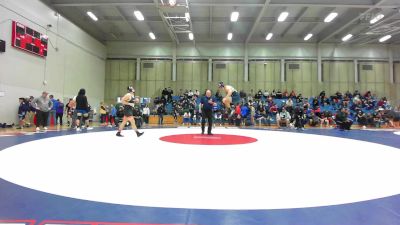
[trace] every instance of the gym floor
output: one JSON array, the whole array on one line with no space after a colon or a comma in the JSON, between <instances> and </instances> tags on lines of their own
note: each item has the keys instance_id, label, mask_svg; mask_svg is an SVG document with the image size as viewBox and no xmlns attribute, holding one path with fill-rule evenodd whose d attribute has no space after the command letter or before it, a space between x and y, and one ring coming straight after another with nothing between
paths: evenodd
<instances>
[{"instance_id":1,"label":"gym floor","mask_svg":"<svg viewBox=\"0 0 400 225\"><path fill-rule=\"evenodd\" d=\"M36 133L26 129L22 131L8 130L0 135L0 222L43 224L188 224L208 225L229 224L348 225L391 225L400 223L400 181L396 178L400 169L400 130L376 129L341 131L335 129L307 129L303 131L284 129L218 127L213 130L214 136L200 135L200 128L172 127L151 127L143 129L145 135L138 139L132 130L124 130L124 138L115 137L115 128L98 127L90 131L78 132L65 129L51 129L45 133Z\"/></svg>"}]
</instances>

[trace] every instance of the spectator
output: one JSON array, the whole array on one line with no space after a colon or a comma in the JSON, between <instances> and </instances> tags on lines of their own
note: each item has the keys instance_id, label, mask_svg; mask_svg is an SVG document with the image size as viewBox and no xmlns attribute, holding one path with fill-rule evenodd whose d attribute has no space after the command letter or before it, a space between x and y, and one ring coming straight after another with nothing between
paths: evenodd
<instances>
[{"instance_id":1,"label":"spectator","mask_svg":"<svg viewBox=\"0 0 400 225\"><path fill-rule=\"evenodd\" d=\"M276 117L278 128L281 127L281 124L285 124L285 127L288 127L289 125L289 124L291 117L289 113L290 112L287 112L285 108L282 108L282 110L278 115L277 113Z\"/></svg>"},{"instance_id":2,"label":"spectator","mask_svg":"<svg viewBox=\"0 0 400 225\"><path fill-rule=\"evenodd\" d=\"M63 100L57 99L58 105L57 103L56 116L55 125L57 125L59 120L59 125L62 126L63 124L63 119L64 109L64 105L62 101Z\"/></svg>"},{"instance_id":3,"label":"spectator","mask_svg":"<svg viewBox=\"0 0 400 225\"><path fill-rule=\"evenodd\" d=\"M144 108L143 109L143 116L144 122L147 126L149 123L150 109L147 104L146 104Z\"/></svg>"},{"instance_id":4,"label":"spectator","mask_svg":"<svg viewBox=\"0 0 400 225\"><path fill-rule=\"evenodd\" d=\"M348 118L348 111L347 113L346 109L342 109L337 113L336 118L336 122L339 127L340 130L350 130L351 126L353 122Z\"/></svg>"},{"instance_id":5,"label":"spectator","mask_svg":"<svg viewBox=\"0 0 400 225\"><path fill-rule=\"evenodd\" d=\"M56 124L56 111L58 107L58 102L54 97L53 95L49 95L49 97L53 104L52 108L49 112L49 115L48 119L47 124L49 127L52 121L55 126Z\"/></svg>"},{"instance_id":6,"label":"spectator","mask_svg":"<svg viewBox=\"0 0 400 225\"><path fill-rule=\"evenodd\" d=\"M49 111L53 108L53 101L52 101L48 98L48 94L45 90L40 97L34 99L32 102L36 109L37 118L36 131L39 132L40 130L41 125L46 132L47 129L47 123L49 115Z\"/></svg>"},{"instance_id":7,"label":"spectator","mask_svg":"<svg viewBox=\"0 0 400 225\"><path fill-rule=\"evenodd\" d=\"M23 129L23 128L25 124L25 119L29 109L29 106L26 99L24 97L20 97L22 98L19 98L18 119L19 117L19 127L16 128L19 129Z\"/></svg>"},{"instance_id":8,"label":"spectator","mask_svg":"<svg viewBox=\"0 0 400 225\"><path fill-rule=\"evenodd\" d=\"M298 129L304 130L304 121L305 117L304 113L304 109L299 107L296 107L294 110L294 126L297 130Z\"/></svg>"},{"instance_id":9,"label":"spectator","mask_svg":"<svg viewBox=\"0 0 400 225\"><path fill-rule=\"evenodd\" d=\"M102 101L100 104L99 114L100 112L100 122L102 126L105 126L106 124L106 116L107 112L106 111L106 107L104 103Z\"/></svg>"},{"instance_id":10,"label":"spectator","mask_svg":"<svg viewBox=\"0 0 400 225\"><path fill-rule=\"evenodd\" d=\"M80 131L82 125L82 128L86 128L89 130L93 128L89 126L89 114L90 110L88 101L86 96L86 92L83 88L79 90L78 94L75 99L76 105L76 111L77 117L75 122L76 124L76 131ZM82 119L82 124L81 122Z\"/></svg>"},{"instance_id":11,"label":"spectator","mask_svg":"<svg viewBox=\"0 0 400 225\"><path fill-rule=\"evenodd\" d=\"M159 125L163 125L163 117L165 112L164 105L162 104L160 104L157 109L157 114L159 118L159 122L158 123Z\"/></svg>"},{"instance_id":12,"label":"spectator","mask_svg":"<svg viewBox=\"0 0 400 225\"><path fill-rule=\"evenodd\" d=\"M115 126L116 125L115 120L117 112L117 110L114 105L110 105L110 109L109 120L110 124L109 122L109 127Z\"/></svg>"},{"instance_id":13,"label":"spectator","mask_svg":"<svg viewBox=\"0 0 400 225\"><path fill-rule=\"evenodd\" d=\"M190 119L191 117L190 112L185 112L183 116L183 124L184 126L187 125L189 129L190 125Z\"/></svg>"}]
</instances>

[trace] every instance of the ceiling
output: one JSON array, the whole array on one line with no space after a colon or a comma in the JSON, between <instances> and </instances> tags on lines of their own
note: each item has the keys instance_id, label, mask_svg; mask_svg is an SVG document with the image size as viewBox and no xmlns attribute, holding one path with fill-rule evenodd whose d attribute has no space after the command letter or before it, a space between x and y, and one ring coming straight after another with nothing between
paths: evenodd
<instances>
[{"instance_id":1,"label":"ceiling","mask_svg":"<svg viewBox=\"0 0 400 225\"><path fill-rule=\"evenodd\" d=\"M379 43L379 39L387 34L393 37L384 43L391 44L400 44L400 0L241 0L177 0L176 7L171 7L167 0L41 0L100 41L104 42L109 41L154 41L148 36L149 32L153 32L156 37L155 41L183 43L194 42L194 43L215 42L252 43L340 43L345 35L351 33L354 37L346 42L359 45ZM329 24L324 22L325 17L332 12L337 12L338 16ZM277 19L282 11L288 12L290 16L283 22L278 22ZM140 10L144 16L144 21L139 21L133 14L133 10ZM239 18L237 22L230 22L230 16L233 11L239 11ZM374 24L370 24L370 20L378 14L383 14L384 18ZM85 12L91 11L98 17L98 21L93 21ZM309 33L313 33L312 38L306 42L302 39ZM187 23L184 18L184 12L190 12L190 19ZM194 41L189 40L187 32L194 32ZM227 35L231 31L233 35L232 41L227 41ZM267 41L265 36L269 33L273 33L272 39Z\"/></svg>"}]
</instances>

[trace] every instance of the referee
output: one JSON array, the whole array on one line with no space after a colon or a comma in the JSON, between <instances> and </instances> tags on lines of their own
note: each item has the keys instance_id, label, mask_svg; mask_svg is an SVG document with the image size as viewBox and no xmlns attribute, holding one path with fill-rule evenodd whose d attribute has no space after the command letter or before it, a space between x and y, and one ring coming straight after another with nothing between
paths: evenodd
<instances>
[{"instance_id":1,"label":"referee","mask_svg":"<svg viewBox=\"0 0 400 225\"><path fill-rule=\"evenodd\" d=\"M207 118L208 122L208 135L212 135L211 131L212 127L213 117L213 107L217 105L216 104L213 98L210 90L206 90L206 94L201 99L202 119L201 126L202 124L202 134L204 134L205 128L205 121Z\"/></svg>"}]
</instances>

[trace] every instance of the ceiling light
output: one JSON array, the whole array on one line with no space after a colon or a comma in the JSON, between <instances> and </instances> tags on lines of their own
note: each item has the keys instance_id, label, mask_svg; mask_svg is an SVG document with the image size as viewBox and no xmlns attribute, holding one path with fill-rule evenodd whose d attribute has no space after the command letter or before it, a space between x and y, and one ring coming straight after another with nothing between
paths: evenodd
<instances>
[{"instance_id":1,"label":"ceiling light","mask_svg":"<svg viewBox=\"0 0 400 225\"><path fill-rule=\"evenodd\" d=\"M379 14L370 20L370 24L374 24L375 23L385 17L384 16L383 14Z\"/></svg>"},{"instance_id":2,"label":"ceiling light","mask_svg":"<svg viewBox=\"0 0 400 225\"><path fill-rule=\"evenodd\" d=\"M193 40L194 38L194 37L193 33L189 33L189 35L188 35L190 40Z\"/></svg>"},{"instance_id":3,"label":"ceiling light","mask_svg":"<svg viewBox=\"0 0 400 225\"><path fill-rule=\"evenodd\" d=\"M231 13L231 19L230 17L231 22L237 22L239 17L239 12L235 11Z\"/></svg>"},{"instance_id":4,"label":"ceiling light","mask_svg":"<svg viewBox=\"0 0 400 225\"><path fill-rule=\"evenodd\" d=\"M140 11L136 10L135 9L134 14L137 19L137 20L142 21L144 20L144 16L143 15Z\"/></svg>"},{"instance_id":5,"label":"ceiling light","mask_svg":"<svg viewBox=\"0 0 400 225\"><path fill-rule=\"evenodd\" d=\"M170 6L175 6L176 4L176 0L170 0L168 1Z\"/></svg>"},{"instance_id":6,"label":"ceiling light","mask_svg":"<svg viewBox=\"0 0 400 225\"><path fill-rule=\"evenodd\" d=\"M186 22L189 22L190 18L190 16L189 12L186 12L185 14L185 18Z\"/></svg>"},{"instance_id":7,"label":"ceiling light","mask_svg":"<svg viewBox=\"0 0 400 225\"><path fill-rule=\"evenodd\" d=\"M388 40L392 37L391 35L387 35L379 39L379 42L384 42Z\"/></svg>"},{"instance_id":8,"label":"ceiling light","mask_svg":"<svg viewBox=\"0 0 400 225\"><path fill-rule=\"evenodd\" d=\"M156 38L153 32L150 32L149 35L152 40L155 40Z\"/></svg>"},{"instance_id":9,"label":"ceiling light","mask_svg":"<svg viewBox=\"0 0 400 225\"><path fill-rule=\"evenodd\" d=\"M353 37L353 35L352 34L348 34L342 38L342 41L345 42Z\"/></svg>"},{"instance_id":10,"label":"ceiling light","mask_svg":"<svg viewBox=\"0 0 400 225\"><path fill-rule=\"evenodd\" d=\"M324 20L325 23L328 23L335 19L337 17L338 13L334 12L331 12Z\"/></svg>"},{"instance_id":11,"label":"ceiling light","mask_svg":"<svg viewBox=\"0 0 400 225\"><path fill-rule=\"evenodd\" d=\"M283 12L279 15L278 20L278 22L282 22L285 21L289 14L288 12Z\"/></svg>"},{"instance_id":12,"label":"ceiling light","mask_svg":"<svg viewBox=\"0 0 400 225\"><path fill-rule=\"evenodd\" d=\"M98 18L90 11L88 11L87 14L92 20L97 21L98 21Z\"/></svg>"},{"instance_id":13,"label":"ceiling light","mask_svg":"<svg viewBox=\"0 0 400 225\"><path fill-rule=\"evenodd\" d=\"M310 33L308 34L304 37L304 40L307 41L314 35Z\"/></svg>"},{"instance_id":14,"label":"ceiling light","mask_svg":"<svg viewBox=\"0 0 400 225\"><path fill-rule=\"evenodd\" d=\"M268 33L266 37L266 40L271 40L273 36L273 33Z\"/></svg>"},{"instance_id":15,"label":"ceiling light","mask_svg":"<svg viewBox=\"0 0 400 225\"><path fill-rule=\"evenodd\" d=\"M227 38L228 40L232 40L233 34L232 33L228 33Z\"/></svg>"}]
</instances>

